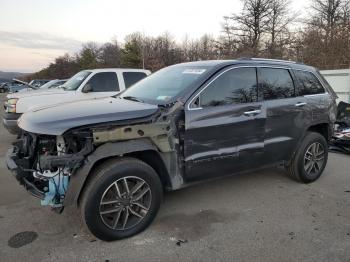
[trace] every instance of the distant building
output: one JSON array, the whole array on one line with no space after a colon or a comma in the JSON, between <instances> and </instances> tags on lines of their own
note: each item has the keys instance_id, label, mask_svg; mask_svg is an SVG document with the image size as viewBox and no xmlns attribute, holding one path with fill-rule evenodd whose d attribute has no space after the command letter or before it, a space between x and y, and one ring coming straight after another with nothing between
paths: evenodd
<instances>
[{"instance_id":1,"label":"distant building","mask_svg":"<svg viewBox=\"0 0 350 262\"><path fill-rule=\"evenodd\" d=\"M337 102L343 101L349 103L350 103L350 69L341 69L337 70L324 70L320 71L321 73L332 87L337 94L338 98Z\"/></svg>"}]
</instances>

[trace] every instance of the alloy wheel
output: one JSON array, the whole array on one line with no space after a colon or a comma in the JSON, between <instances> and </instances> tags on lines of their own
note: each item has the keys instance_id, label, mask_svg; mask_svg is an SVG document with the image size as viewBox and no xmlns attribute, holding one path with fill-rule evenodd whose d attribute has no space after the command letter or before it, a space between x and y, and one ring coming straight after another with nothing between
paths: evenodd
<instances>
[{"instance_id":1,"label":"alloy wheel","mask_svg":"<svg viewBox=\"0 0 350 262\"><path fill-rule=\"evenodd\" d=\"M313 175L318 173L321 169L323 165L325 156L325 150L322 144L318 142L313 142L308 148L304 156L304 169L308 176L309 175Z\"/></svg>"},{"instance_id":2,"label":"alloy wheel","mask_svg":"<svg viewBox=\"0 0 350 262\"><path fill-rule=\"evenodd\" d=\"M102 196L100 203L99 211L101 219L106 226L114 230L125 230L133 228L142 221L150 209L152 198L150 187L144 180L138 177L128 176L119 179L111 184L105 191Z\"/></svg>"}]
</instances>

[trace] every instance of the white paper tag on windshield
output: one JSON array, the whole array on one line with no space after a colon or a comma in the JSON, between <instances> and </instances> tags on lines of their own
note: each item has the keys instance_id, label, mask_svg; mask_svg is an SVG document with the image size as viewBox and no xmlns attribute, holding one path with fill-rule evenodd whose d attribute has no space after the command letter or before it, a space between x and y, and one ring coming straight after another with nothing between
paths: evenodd
<instances>
[{"instance_id":1,"label":"white paper tag on windshield","mask_svg":"<svg viewBox=\"0 0 350 262\"><path fill-rule=\"evenodd\" d=\"M84 79L83 77L77 77L77 80L80 81Z\"/></svg>"},{"instance_id":2,"label":"white paper tag on windshield","mask_svg":"<svg viewBox=\"0 0 350 262\"><path fill-rule=\"evenodd\" d=\"M170 99L172 97L168 96L159 96L158 95L157 100L161 100L166 101Z\"/></svg>"},{"instance_id":3,"label":"white paper tag on windshield","mask_svg":"<svg viewBox=\"0 0 350 262\"><path fill-rule=\"evenodd\" d=\"M205 72L207 70L203 69L187 69L183 71L183 74L201 74Z\"/></svg>"}]
</instances>

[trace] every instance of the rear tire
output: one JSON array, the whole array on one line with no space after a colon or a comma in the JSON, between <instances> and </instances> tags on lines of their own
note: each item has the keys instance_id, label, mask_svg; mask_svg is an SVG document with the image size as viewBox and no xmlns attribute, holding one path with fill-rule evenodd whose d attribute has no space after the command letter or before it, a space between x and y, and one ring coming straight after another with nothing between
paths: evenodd
<instances>
[{"instance_id":1,"label":"rear tire","mask_svg":"<svg viewBox=\"0 0 350 262\"><path fill-rule=\"evenodd\" d=\"M302 142L292 160L287 168L289 173L292 178L300 182L305 183L310 183L317 180L321 175L327 163L328 157L328 144L325 138L321 134L314 132L307 132Z\"/></svg>"},{"instance_id":2,"label":"rear tire","mask_svg":"<svg viewBox=\"0 0 350 262\"><path fill-rule=\"evenodd\" d=\"M114 159L106 161L90 174L91 178L85 188L80 203L81 215L84 223L93 235L102 240L111 241L130 237L146 229L155 217L159 209L162 197L162 184L157 174L152 167L141 161L133 158L124 158L120 159Z\"/></svg>"}]
</instances>

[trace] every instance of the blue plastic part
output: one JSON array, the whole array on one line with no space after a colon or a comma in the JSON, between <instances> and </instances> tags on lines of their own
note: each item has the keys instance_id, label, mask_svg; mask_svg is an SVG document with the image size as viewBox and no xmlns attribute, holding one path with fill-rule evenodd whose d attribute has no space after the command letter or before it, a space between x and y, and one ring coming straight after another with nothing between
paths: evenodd
<instances>
[{"instance_id":1,"label":"blue plastic part","mask_svg":"<svg viewBox=\"0 0 350 262\"><path fill-rule=\"evenodd\" d=\"M53 207L61 207L62 205L63 200L62 196L64 196L68 187L68 176L60 175L58 175L54 177L49 179L49 189L45 194L45 198L41 201L41 205L49 205ZM60 195L59 199L55 197L57 196L55 195Z\"/></svg>"}]
</instances>

